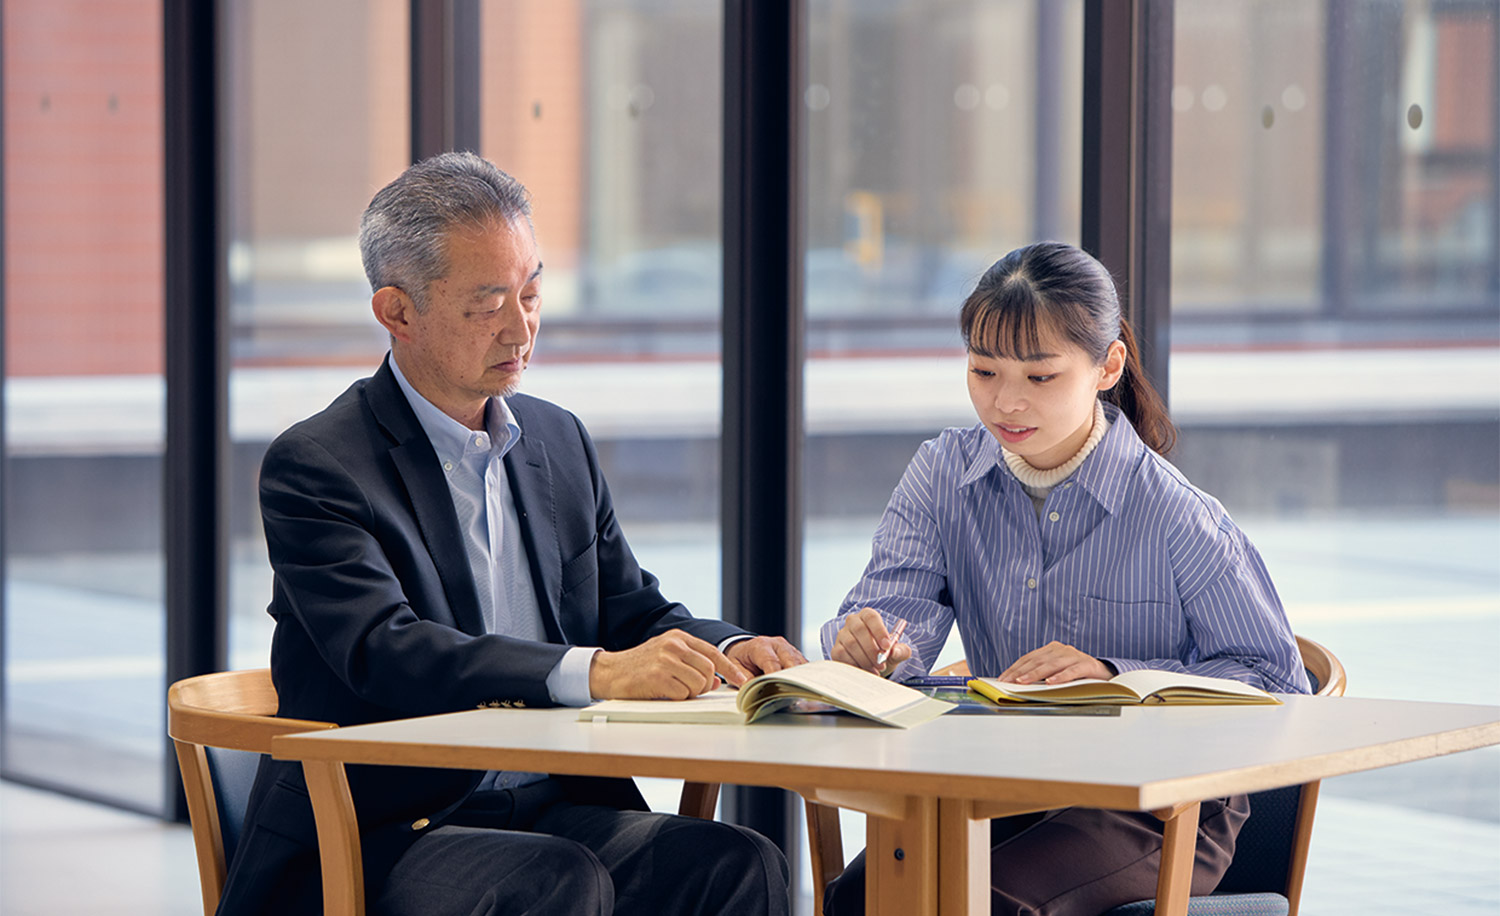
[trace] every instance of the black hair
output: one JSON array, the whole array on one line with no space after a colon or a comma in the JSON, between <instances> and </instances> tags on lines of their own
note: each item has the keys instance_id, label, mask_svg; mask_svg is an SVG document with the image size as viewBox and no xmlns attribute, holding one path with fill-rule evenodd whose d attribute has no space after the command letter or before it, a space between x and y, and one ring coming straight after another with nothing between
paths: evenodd
<instances>
[{"instance_id":1,"label":"black hair","mask_svg":"<svg viewBox=\"0 0 1500 916\"><path fill-rule=\"evenodd\" d=\"M1082 349L1097 365L1103 362L1113 341L1122 340L1126 353L1125 369L1117 384L1099 396L1119 407L1148 447L1165 456L1175 445L1176 433L1163 401L1142 369L1133 332L1122 313L1116 287L1107 269L1089 254L1073 246L1057 242L1040 242L1011 251L988 269L964 303L960 315L960 331L967 349L982 357L1020 359L1040 352L1043 332L1051 332Z\"/></svg>"}]
</instances>

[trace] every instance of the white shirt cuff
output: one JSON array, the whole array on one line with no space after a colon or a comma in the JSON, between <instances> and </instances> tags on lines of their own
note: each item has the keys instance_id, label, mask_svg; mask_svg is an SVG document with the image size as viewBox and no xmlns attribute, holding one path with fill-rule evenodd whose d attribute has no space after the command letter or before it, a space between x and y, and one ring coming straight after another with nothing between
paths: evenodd
<instances>
[{"instance_id":1,"label":"white shirt cuff","mask_svg":"<svg viewBox=\"0 0 1500 916\"><path fill-rule=\"evenodd\" d=\"M547 677L546 684L551 698L561 705L575 707L587 706L594 701L589 691L589 676L591 663L595 653L602 650L595 647L574 646L567 651Z\"/></svg>"},{"instance_id":2,"label":"white shirt cuff","mask_svg":"<svg viewBox=\"0 0 1500 916\"><path fill-rule=\"evenodd\" d=\"M729 637L720 642L717 647L721 653L725 653L729 647L738 642L754 638L749 634L738 634Z\"/></svg>"}]
</instances>

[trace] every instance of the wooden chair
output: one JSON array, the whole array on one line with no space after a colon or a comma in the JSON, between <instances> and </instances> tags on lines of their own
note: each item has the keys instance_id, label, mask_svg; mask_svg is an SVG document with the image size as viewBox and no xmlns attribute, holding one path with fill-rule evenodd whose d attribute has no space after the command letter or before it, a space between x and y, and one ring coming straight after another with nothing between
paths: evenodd
<instances>
[{"instance_id":1,"label":"wooden chair","mask_svg":"<svg viewBox=\"0 0 1500 916\"><path fill-rule=\"evenodd\" d=\"M1234 860L1213 895L1191 898L1188 916L1210 916L1217 913L1250 914L1254 916L1297 916L1319 787L1319 781L1251 794L1252 813L1238 836ZM822 889L843 871L844 865L838 808L807 801L805 805L814 880L814 909L816 916L823 916ZM1297 644L1316 696L1343 696L1346 685L1345 668L1330 651L1318 643L1298 635ZM1151 916L1155 911L1155 899L1115 907L1101 916ZM934 675L967 676L970 672L965 659L935 671Z\"/></svg>"},{"instance_id":2,"label":"wooden chair","mask_svg":"<svg viewBox=\"0 0 1500 916\"><path fill-rule=\"evenodd\" d=\"M209 674L177 681L168 690L168 735L173 739L188 805L198 863L205 916L215 914L239 835L260 755L270 753L273 736L338 727L334 723L276 717L279 702L267 668ZM307 770L308 779L330 778L341 801L335 823L317 822L321 850L334 852L322 863L325 916L363 916L364 886L357 822L342 764ZM718 799L719 784L684 783L678 813L712 819Z\"/></svg>"},{"instance_id":3,"label":"wooden chair","mask_svg":"<svg viewBox=\"0 0 1500 916\"><path fill-rule=\"evenodd\" d=\"M277 718L278 699L267 668L214 673L177 681L168 690L168 735L173 739L187 801L198 863L205 916L215 914L238 838L260 754L269 754L273 736L337 727L331 722ZM324 906L328 913L356 916L363 915L363 881L358 849L358 834L347 782L343 780L341 790L348 823L328 826L353 839L352 866L345 875L331 876L324 867L325 905L335 897L341 902L337 907ZM325 824L317 824L321 837Z\"/></svg>"}]
</instances>

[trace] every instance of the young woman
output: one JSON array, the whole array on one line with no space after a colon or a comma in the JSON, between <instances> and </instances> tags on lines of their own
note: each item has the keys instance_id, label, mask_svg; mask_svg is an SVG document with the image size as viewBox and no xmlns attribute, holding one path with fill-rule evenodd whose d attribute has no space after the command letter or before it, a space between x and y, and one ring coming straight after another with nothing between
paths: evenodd
<instances>
[{"instance_id":1,"label":"young woman","mask_svg":"<svg viewBox=\"0 0 1500 916\"><path fill-rule=\"evenodd\" d=\"M1095 258L1065 243L1039 243L1013 251L990 268L963 305L959 322L968 353L968 387L980 424L946 431L921 446L894 493L875 534L869 566L821 634L825 655L888 677L926 674L955 623L972 673L1023 683L1107 677L1141 667L1241 680L1274 692L1306 693L1309 688L1286 616L1258 552L1215 499L1195 488L1164 458L1176 436L1161 400L1145 377L1110 274ZM1115 905L1155 896L1162 826L1153 815L1074 808L992 821L992 908L994 913L1095 916ZM1243 796L1203 804L1193 885L1195 895L1210 892L1227 867L1249 804ZM826 893L829 916L863 912L862 855ZM890 636L897 620L907 621L901 641Z\"/></svg>"}]
</instances>

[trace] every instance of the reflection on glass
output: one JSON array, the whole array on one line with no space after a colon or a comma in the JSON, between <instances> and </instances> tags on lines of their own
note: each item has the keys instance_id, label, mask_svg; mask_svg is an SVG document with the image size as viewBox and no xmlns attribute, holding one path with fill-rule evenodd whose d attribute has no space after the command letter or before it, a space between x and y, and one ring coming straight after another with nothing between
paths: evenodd
<instances>
[{"instance_id":1,"label":"reflection on glass","mask_svg":"<svg viewBox=\"0 0 1500 916\"><path fill-rule=\"evenodd\" d=\"M806 536L803 649L821 655L815 634L862 571L878 515L919 443L948 426L976 423L965 391L957 309L984 269L1009 250L1039 238L1079 241L1082 2L963 2L818 0L809 4L804 121L807 137L802 163L808 200L806 238L807 353ZM947 651L962 654L955 637Z\"/></svg>"},{"instance_id":2,"label":"reflection on glass","mask_svg":"<svg viewBox=\"0 0 1500 916\"><path fill-rule=\"evenodd\" d=\"M1081 206L1082 0L886 0L810 0L802 120L807 134L801 161L807 198L805 268L807 323L803 651L821 658L816 629L833 615L869 559L871 536L887 499L919 444L947 426L976 423L967 395L957 317L961 302L987 267L1009 250L1040 238L1078 243ZM863 846L863 817L844 811L845 860ZM956 634L936 665L963 657Z\"/></svg>"},{"instance_id":3,"label":"reflection on glass","mask_svg":"<svg viewBox=\"0 0 1500 916\"><path fill-rule=\"evenodd\" d=\"M1419 320L1436 312L1493 316L1496 301L1497 223L1495 77L1495 7L1484 4L1328 4L1280 0L1254 4L1184 3L1177 11L1174 107L1173 267L1174 309L1180 318L1215 317L1229 320L1358 317ZM1371 320L1335 328L1341 338L1405 337L1413 325L1382 333Z\"/></svg>"},{"instance_id":4,"label":"reflection on glass","mask_svg":"<svg viewBox=\"0 0 1500 916\"><path fill-rule=\"evenodd\" d=\"M524 182L532 193L535 225L545 265L543 327L524 389L578 413L596 442L622 525L641 563L661 579L664 593L702 616L720 616L718 473L721 172L722 13L720 5L686 0L490 0L481 5L482 153Z\"/></svg>"},{"instance_id":5,"label":"reflection on glass","mask_svg":"<svg viewBox=\"0 0 1500 916\"><path fill-rule=\"evenodd\" d=\"M1078 231L1081 2L902 2L869 4L823 0L809 4L804 123L808 140L803 162L807 195L806 288L811 352L874 349L900 352L955 345L951 314L982 271L1005 251L1038 238L1075 239Z\"/></svg>"},{"instance_id":6,"label":"reflection on glass","mask_svg":"<svg viewBox=\"0 0 1500 916\"><path fill-rule=\"evenodd\" d=\"M1500 648L1500 246L1497 236L1497 8L1494 3L1344 2L1178 0L1175 10L1171 405L1184 434L1174 460L1193 481L1219 496L1260 548L1282 594L1294 630L1330 646L1349 670L1351 695L1500 704L1500 683L1486 673ZM1367 861L1366 849L1439 855L1468 888L1443 905L1448 912L1484 912L1496 895L1500 751L1489 750L1325 782L1303 909L1396 913L1402 878L1386 874L1372 892L1364 878L1316 857L1325 842Z\"/></svg>"},{"instance_id":7,"label":"reflection on glass","mask_svg":"<svg viewBox=\"0 0 1500 916\"><path fill-rule=\"evenodd\" d=\"M162 70L161 8L158 0L128 0L106 5L52 0L19 0L3 6L5 260L6 536L3 742L5 774L155 812L163 810L163 563L161 551L163 411Z\"/></svg>"},{"instance_id":8,"label":"reflection on glass","mask_svg":"<svg viewBox=\"0 0 1500 916\"><path fill-rule=\"evenodd\" d=\"M230 654L233 667L265 666L272 622L264 611L270 595L270 576L260 524L257 483L260 459L271 439L289 425L323 408L353 380L373 373L386 349L386 338L368 310L369 294L357 247L358 220L371 195L409 163L408 5L400 0L303 3L298 0L259 0L224 4L222 43L228 64L224 91L231 328L230 418L232 453L230 484Z\"/></svg>"}]
</instances>

